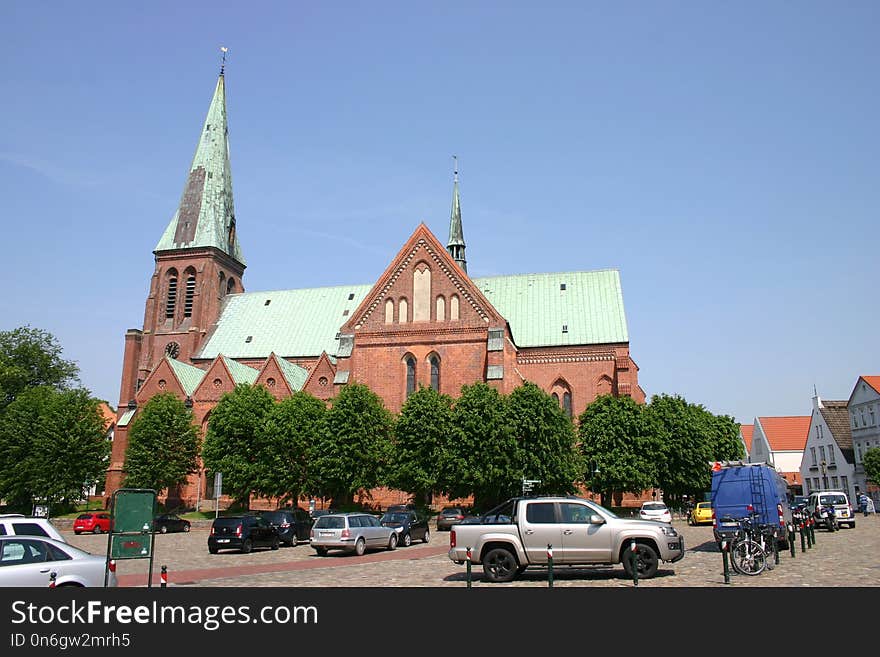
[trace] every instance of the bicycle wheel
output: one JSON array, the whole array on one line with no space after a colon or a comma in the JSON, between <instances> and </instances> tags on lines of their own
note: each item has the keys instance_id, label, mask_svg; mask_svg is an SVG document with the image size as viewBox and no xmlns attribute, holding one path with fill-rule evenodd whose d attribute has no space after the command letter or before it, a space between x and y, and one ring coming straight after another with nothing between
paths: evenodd
<instances>
[{"instance_id":1,"label":"bicycle wheel","mask_svg":"<svg viewBox=\"0 0 880 657\"><path fill-rule=\"evenodd\" d=\"M732 545L730 558L733 567L738 573L749 576L758 575L764 571L767 565L766 554L759 544L751 540L745 540Z\"/></svg>"}]
</instances>

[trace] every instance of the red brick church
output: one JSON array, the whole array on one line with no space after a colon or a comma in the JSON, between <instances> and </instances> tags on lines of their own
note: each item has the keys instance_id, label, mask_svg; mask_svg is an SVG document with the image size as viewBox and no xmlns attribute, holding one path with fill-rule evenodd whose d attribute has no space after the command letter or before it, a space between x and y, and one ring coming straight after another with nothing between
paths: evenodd
<instances>
[{"instance_id":1,"label":"red brick church","mask_svg":"<svg viewBox=\"0 0 880 657\"><path fill-rule=\"evenodd\" d=\"M236 233L228 139L224 75L221 71L178 207L155 248L155 268L150 281L142 328L126 331L117 424L106 489L108 496L122 484L129 425L151 395L171 390L190 406L203 431L219 398L240 383L263 384L279 399L301 389L327 401L349 382L365 383L383 398L388 409L399 412L409 392L424 384L456 397L462 385L482 381L506 394L527 379L553 395L570 416L575 416L598 395L612 393L645 400L630 351L619 273L615 270L578 271L471 278L467 272L458 179L454 177L451 219L445 247L424 223L418 225L374 283L265 292L246 292L243 279L246 265ZM211 476L193 475L180 497L191 506L208 497Z\"/></svg>"}]
</instances>

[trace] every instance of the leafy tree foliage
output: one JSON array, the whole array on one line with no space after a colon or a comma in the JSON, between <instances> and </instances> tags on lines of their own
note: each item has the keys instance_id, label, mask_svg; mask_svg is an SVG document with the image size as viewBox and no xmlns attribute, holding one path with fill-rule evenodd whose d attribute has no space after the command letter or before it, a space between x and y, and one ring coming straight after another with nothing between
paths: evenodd
<instances>
[{"instance_id":1,"label":"leafy tree foliage","mask_svg":"<svg viewBox=\"0 0 880 657\"><path fill-rule=\"evenodd\" d=\"M33 499L44 498L50 505L61 502L72 504L82 499L86 490L101 478L106 468L111 445L105 437L105 420L99 409L99 402L83 389L64 390L60 391L48 386L20 390L0 415L0 452L4 456L0 461L0 497L24 506L28 510Z\"/></svg>"},{"instance_id":2,"label":"leafy tree foliage","mask_svg":"<svg viewBox=\"0 0 880 657\"><path fill-rule=\"evenodd\" d=\"M151 398L131 425L129 431L129 443L125 458L125 486L135 488L172 489L185 483L189 474L197 472L200 440L192 412L172 393L161 393Z\"/></svg>"},{"instance_id":3,"label":"leafy tree foliage","mask_svg":"<svg viewBox=\"0 0 880 657\"><path fill-rule=\"evenodd\" d=\"M301 390L274 405L266 418L262 441L265 451L265 458L260 459L260 488L268 495L295 501L304 494L312 492L311 465L315 448L318 443L326 409L324 402Z\"/></svg>"},{"instance_id":4,"label":"leafy tree foliage","mask_svg":"<svg viewBox=\"0 0 880 657\"><path fill-rule=\"evenodd\" d=\"M520 479L539 480L532 492L548 494L570 494L576 491L575 483L583 477L581 457L576 445L577 439L572 422L554 399L535 384L528 381L515 389L507 398L506 413L517 447L517 461Z\"/></svg>"},{"instance_id":5,"label":"leafy tree foliage","mask_svg":"<svg viewBox=\"0 0 880 657\"><path fill-rule=\"evenodd\" d=\"M497 390L482 382L462 387L460 397L455 401L453 409L453 439L441 464L440 490L451 497L463 497L473 494L476 507L485 510L521 492L521 464L518 459L517 442L506 411L506 400Z\"/></svg>"},{"instance_id":6,"label":"leafy tree foliage","mask_svg":"<svg viewBox=\"0 0 880 657\"><path fill-rule=\"evenodd\" d=\"M28 389L46 386L59 390L67 389L78 382L79 367L74 363L61 358L62 348L53 335L40 329L25 326L9 331L0 331L0 410L15 399L20 393Z\"/></svg>"},{"instance_id":7,"label":"leafy tree foliage","mask_svg":"<svg viewBox=\"0 0 880 657\"><path fill-rule=\"evenodd\" d=\"M876 485L880 485L880 448L867 449L863 456L863 464L867 480Z\"/></svg>"},{"instance_id":8,"label":"leafy tree foliage","mask_svg":"<svg viewBox=\"0 0 880 657\"><path fill-rule=\"evenodd\" d=\"M656 484L658 478L657 461L660 449L656 433L643 407L627 396L601 395L588 405L580 416L578 431L583 462L587 471L584 478L590 489L601 493L602 505L610 505L612 492L625 492L638 494Z\"/></svg>"},{"instance_id":9,"label":"leafy tree foliage","mask_svg":"<svg viewBox=\"0 0 880 657\"><path fill-rule=\"evenodd\" d=\"M224 493L229 494L235 502L247 507L251 492L259 494L266 492L261 489L264 482L265 464L267 449L265 442L265 424L276 401L264 386L258 385L240 384L231 392L224 394L210 415L203 451L204 466L212 472L222 472Z\"/></svg>"},{"instance_id":10,"label":"leafy tree foliage","mask_svg":"<svg viewBox=\"0 0 880 657\"><path fill-rule=\"evenodd\" d=\"M405 403L395 424L391 466L387 480L388 485L413 494L415 499L425 504L430 503L431 494L439 487L441 462L453 439L452 407L453 403L451 396L440 394L432 388L422 387L410 395Z\"/></svg>"},{"instance_id":11,"label":"leafy tree foliage","mask_svg":"<svg viewBox=\"0 0 880 657\"><path fill-rule=\"evenodd\" d=\"M350 505L355 493L361 489L370 490L383 482L391 456L391 439L393 428L393 416L384 406L383 400L364 384L350 383L342 388L325 414L315 452L316 488L333 499L333 504L342 507Z\"/></svg>"}]
</instances>

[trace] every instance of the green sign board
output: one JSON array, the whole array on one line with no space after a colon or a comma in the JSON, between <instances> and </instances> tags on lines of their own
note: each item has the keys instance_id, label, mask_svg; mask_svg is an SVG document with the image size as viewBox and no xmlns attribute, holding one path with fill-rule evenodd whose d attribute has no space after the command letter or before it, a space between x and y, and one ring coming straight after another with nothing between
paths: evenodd
<instances>
[{"instance_id":1,"label":"green sign board","mask_svg":"<svg viewBox=\"0 0 880 657\"><path fill-rule=\"evenodd\" d=\"M111 542L110 557L117 560L147 558L151 557L152 535L148 534L130 534L126 535L122 534L111 534Z\"/></svg>"},{"instance_id":2,"label":"green sign board","mask_svg":"<svg viewBox=\"0 0 880 657\"><path fill-rule=\"evenodd\" d=\"M113 534L134 533L151 533L153 520L156 512L156 491L151 489L119 489L114 493L113 502L113 521L112 530Z\"/></svg>"}]
</instances>

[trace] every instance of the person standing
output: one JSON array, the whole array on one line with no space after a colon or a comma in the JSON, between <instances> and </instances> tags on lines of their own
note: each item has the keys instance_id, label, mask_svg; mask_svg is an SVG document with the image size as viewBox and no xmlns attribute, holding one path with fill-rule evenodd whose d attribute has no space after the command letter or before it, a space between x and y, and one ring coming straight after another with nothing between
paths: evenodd
<instances>
[{"instance_id":1,"label":"person standing","mask_svg":"<svg viewBox=\"0 0 880 657\"><path fill-rule=\"evenodd\" d=\"M868 498L866 494L862 493L859 497L859 507L862 512L864 517L868 517Z\"/></svg>"}]
</instances>

